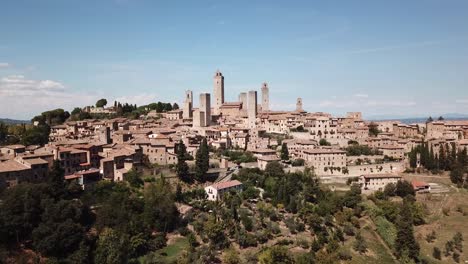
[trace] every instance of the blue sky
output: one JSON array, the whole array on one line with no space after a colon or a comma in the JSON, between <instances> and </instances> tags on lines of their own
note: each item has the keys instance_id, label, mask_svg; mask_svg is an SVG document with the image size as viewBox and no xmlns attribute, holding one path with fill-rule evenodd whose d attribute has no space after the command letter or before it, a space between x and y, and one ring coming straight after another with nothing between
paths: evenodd
<instances>
[{"instance_id":1,"label":"blue sky","mask_svg":"<svg viewBox=\"0 0 468 264\"><path fill-rule=\"evenodd\" d=\"M192 89L196 95L200 92L212 92L212 77L217 68L225 75L226 101L235 101L239 92L260 88L263 81L269 82L272 108L278 110L294 109L296 97L302 97L306 110L330 112L339 115L349 111L362 111L365 116L387 115L394 116L422 116L454 112L468 114L468 1L461 0L387 1L374 0L364 1L218 1L72 0L2 0L0 4L0 117L28 119L38 112L57 107L70 110L74 107L94 104L100 97L140 104L156 101L181 102L186 89Z\"/></svg>"}]
</instances>

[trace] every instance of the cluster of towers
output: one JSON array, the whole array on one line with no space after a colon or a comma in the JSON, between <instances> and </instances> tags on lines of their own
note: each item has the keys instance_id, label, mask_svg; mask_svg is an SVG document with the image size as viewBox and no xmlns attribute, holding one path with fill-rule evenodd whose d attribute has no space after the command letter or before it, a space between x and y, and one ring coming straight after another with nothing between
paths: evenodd
<instances>
[{"instance_id":1,"label":"cluster of towers","mask_svg":"<svg viewBox=\"0 0 468 264\"><path fill-rule=\"evenodd\" d=\"M222 106L230 103L225 103L224 92L224 77L218 69L213 78L214 86L213 110L211 107L211 97L209 93L201 93L200 95L199 108L194 110L193 107L193 91L186 91L185 98L183 105L183 119L193 118L193 127L206 127L211 125L211 115L218 115L222 114ZM250 127L255 127L256 118L258 111L257 91L249 91L248 93L244 92L240 93L237 104L239 107L239 114L243 112L247 112L248 122ZM263 83L261 88L262 98L260 107L263 112L269 111L269 89L267 83Z\"/></svg>"}]
</instances>

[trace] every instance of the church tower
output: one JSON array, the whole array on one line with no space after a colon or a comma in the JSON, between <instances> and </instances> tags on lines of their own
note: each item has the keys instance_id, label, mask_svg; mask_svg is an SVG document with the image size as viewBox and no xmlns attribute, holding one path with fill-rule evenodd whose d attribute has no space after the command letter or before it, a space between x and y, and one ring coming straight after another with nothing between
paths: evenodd
<instances>
[{"instance_id":1,"label":"church tower","mask_svg":"<svg viewBox=\"0 0 468 264\"><path fill-rule=\"evenodd\" d=\"M218 69L214 77L214 114L216 115L220 114L220 108L224 102L224 77L221 72Z\"/></svg>"}]
</instances>

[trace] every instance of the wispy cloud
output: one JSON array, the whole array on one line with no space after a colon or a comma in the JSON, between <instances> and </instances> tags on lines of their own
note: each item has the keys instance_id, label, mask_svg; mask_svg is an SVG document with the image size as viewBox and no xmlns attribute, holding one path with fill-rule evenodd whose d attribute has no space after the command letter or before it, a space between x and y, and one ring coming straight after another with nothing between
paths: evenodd
<instances>
[{"instance_id":1,"label":"wispy cloud","mask_svg":"<svg viewBox=\"0 0 468 264\"><path fill-rule=\"evenodd\" d=\"M95 94L87 93L76 93L67 88L61 82L52 80L40 80L30 79L22 75L11 75L0 78L0 113L5 117L28 119L35 113L38 113L55 108L63 108L69 110L76 106L80 106L89 105L95 102L97 97Z\"/></svg>"},{"instance_id":2,"label":"wispy cloud","mask_svg":"<svg viewBox=\"0 0 468 264\"><path fill-rule=\"evenodd\" d=\"M367 98L370 96L367 94L360 93L352 95L357 98Z\"/></svg>"},{"instance_id":3,"label":"wispy cloud","mask_svg":"<svg viewBox=\"0 0 468 264\"><path fill-rule=\"evenodd\" d=\"M468 99L457 99L455 102L458 104L468 104Z\"/></svg>"},{"instance_id":4,"label":"wispy cloud","mask_svg":"<svg viewBox=\"0 0 468 264\"><path fill-rule=\"evenodd\" d=\"M7 96L47 95L51 93L60 92L64 91L64 85L59 82L54 81L50 80L34 80L25 78L23 75L10 75L0 79L0 95Z\"/></svg>"},{"instance_id":5,"label":"wispy cloud","mask_svg":"<svg viewBox=\"0 0 468 264\"><path fill-rule=\"evenodd\" d=\"M349 54L362 54L380 52L392 51L395 50L412 48L416 47L431 46L437 45L443 42L441 41L421 41L419 42L413 42L396 45L385 46L370 48L355 50L347 52Z\"/></svg>"},{"instance_id":6,"label":"wispy cloud","mask_svg":"<svg viewBox=\"0 0 468 264\"><path fill-rule=\"evenodd\" d=\"M12 66L8 63L4 62L0 62L0 69L6 68L10 68L8 67Z\"/></svg>"}]
</instances>

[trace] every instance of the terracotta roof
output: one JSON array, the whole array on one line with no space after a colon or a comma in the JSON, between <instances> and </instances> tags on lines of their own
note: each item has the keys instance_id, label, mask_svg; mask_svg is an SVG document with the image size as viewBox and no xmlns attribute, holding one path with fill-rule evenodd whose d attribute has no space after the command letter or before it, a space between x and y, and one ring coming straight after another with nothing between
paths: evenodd
<instances>
[{"instance_id":1,"label":"terracotta roof","mask_svg":"<svg viewBox=\"0 0 468 264\"><path fill-rule=\"evenodd\" d=\"M20 163L14 160L8 160L4 162L1 162L0 165L0 172L11 172L28 170L29 169L27 166Z\"/></svg>"},{"instance_id":2,"label":"terracotta roof","mask_svg":"<svg viewBox=\"0 0 468 264\"><path fill-rule=\"evenodd\" d=\"M417 189L417 188L429 186L429 184L425 182L421 181L412 181L413 188Z\"/></svg>"},{"instance_id":3,"label":"terracotta roof","mask_svg":"<svg viewBox=\"0 0 468 264\"><path fill-rule=\"evenodd\" d=\"M237 186L242 185L242 183L241 182L237 180L233 180L233 181L222 182L213 184L210 186L217 190L221 190Z\"/></svg>"},{"instance_id":4,"label":"terracotta roof","mask_svg":"<svg viewBox=\"0 0 468 264\"><path fill-rule=\"evenodd\" d=\"M24 161L28 163L32 165L48 164L48 161L45 160L40 158L31 158L33 159L28 159Z\"/></svg>"},{"instance_id":5,"label":"terracotta roof","mask_svg":"<svg viewBox=\"0 0 468 264\"><path fill-rule=\"evenodd\" d=\"M276 151L271 149L257 149L252 151L254 153L264 154L265 153L276 153Z\"/></svg>"},{"instance_id":6,"label":"terracotta roof","mask_svg":"<svg viewBox=\"0 0 468 264\"><path fill-rule=\"evenodd\" d=\"M274 155L269 155L271 156L263 156L258 158L258 160L267 161L279 161L280 159L280 158Z\"/></svg>"},{"instance_id":7,"label":"terracotta roof","mask_svg":"<svg viewBox=\"0 0 468 264\"><path fill-rule=\"evenodd\" d=\"M2 147L5 148L14 149L18 149L25 148L25 146L23 145L17 144L15 145L9 145Z\"/></svg>"},{"instance_id":8,"label":"terracotta roof","mask_svg":"<svg viewBox=\"0 0 468 264\"><path fill-rule=\"evenodd\" d=\"M371 179L376 179L393 178L402 178L402 177L398 175L384 174L376 174L374 175L360 175L364 177L364 178Z\"/></svg>"},{"instance_id":9,"label":"terracotta roof","mask_svg":"<svg viewBox=\"0 0 468 264\"><path fill-rule=\"evenodd\" d=\"M314 149L310 150L304 150L304 153L309 154L346 154L346 151L339 150L333 149Z\"/></svg>"}]
</instances>

